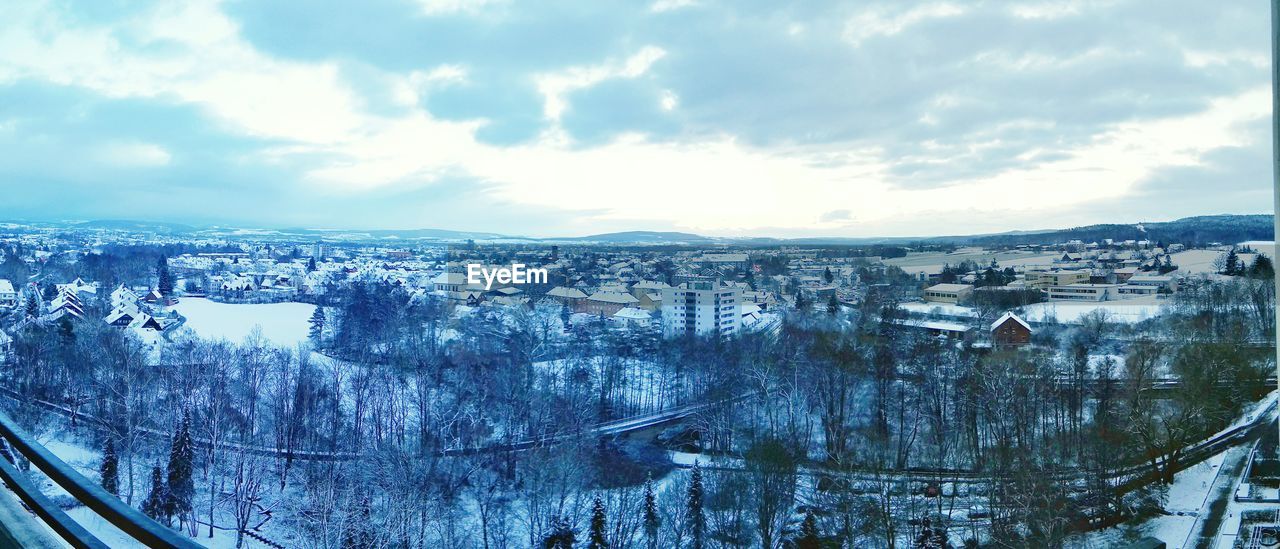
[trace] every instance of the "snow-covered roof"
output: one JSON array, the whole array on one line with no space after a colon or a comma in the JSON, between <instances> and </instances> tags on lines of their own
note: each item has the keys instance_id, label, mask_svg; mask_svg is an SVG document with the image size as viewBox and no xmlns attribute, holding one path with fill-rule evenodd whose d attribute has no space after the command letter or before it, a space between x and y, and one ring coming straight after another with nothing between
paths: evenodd
<instances>
[{"instance_id":1,"label":"snow-covered roof","mask_svg":"<svg viewBox=\"0 0 1280 549\"><path fill-rule=\"evenodd\" d=\"M1007 321L1011 319L1017 322L1029 331L1032 330L1031 326L1017 315L1012 312L1007 312L991 324L991 330L994 330Z\"/></svg>"},{"instance_id":2,"label":"snow-covered roof","mask_svg":"<svg viewBox=\"0 0 1280 549\"><path fill-rule=\"evenodd\" d=\"M647 320L651 319L650 313L642 309L631 307L626 307L613 314L613 318L628 320Z\"/></svg>"},{"instance_id":3,"label":"snow-covered roof","mask_svg":"<svg viewBox=\"0 0 1280 549\"><path fill-rule=\"evenodd\" d=\"M629 304L639 302L636 298L630 294L619 292L611 292L602 291L594 293L587 298L592 301L611 303Z\"/></svg>"},{"instance_id":4,"label":"snow-covered roof","mask_svg":"<svg viewBox=\"0 0 1280 549\"><path fill-rule=\"evenodd\" d=\"M546 295L553 297L556 297L570 299L580 299L585 298L588 296L579 289L560 286L548 291Z\"/></svg>"}]
</instances>

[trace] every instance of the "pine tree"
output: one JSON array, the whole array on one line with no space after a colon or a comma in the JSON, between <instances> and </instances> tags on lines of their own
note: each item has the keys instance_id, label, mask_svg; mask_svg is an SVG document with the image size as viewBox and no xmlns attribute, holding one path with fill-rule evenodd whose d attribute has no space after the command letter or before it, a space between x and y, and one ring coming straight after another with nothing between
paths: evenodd
<instances>
[{"instance_id":1,"label":"pine tree","mask_svg":"<svg viewBox=\"0 0 1280 549\"><path fill-rule=\"evenodd\" d=\"M833 316L837 314L839 310L840 305L838 300L834 292L830 297L827 304L827 313Z\"/></svg>"},{"instance_id":2,"label":"pine tree","mask_svg":"<svg viewBox=\"0 0 1280 549\"><path fill-rule=\"evenodd\" d=\"M173 294L174 283L167 264L167 257L161 254L156 267L158 280L157 285L157 289L161 295L167 297Z\"/></svg>"},{"instance_id":3,"label":"pine tree","mask_svg":"<svg viewBox=\"0 0 1280 549\"><path fill-rule=\"evenodd\" d=\"M549 534L544 538L543 545L544 549L572 549L573 545L576 541L576 535L566 519L562 517L554 517L551 522L551 528Z\"/></svg>"},{"instance_id":4,"label":"pine tree","mask_svg":"<svg viewBox=\"0 0 1280 549\"><path fill-rule=\"evenodd\" d=\"M317 270L315 258L311 257L308 261L306 268L306 272L313 272Z\"/></svg>"},{"instance_id":5,"label":"pine tree","mask_svg":"<svg viewBox=\"0 0 1280 549\"><path fill-rule=\"evenodd\" d=\"M41 304L39 299L34 292L27 292L25 309L28 316L33 317L39 316Z\"/></svg>"},{"instance_id":6,"label":"pine tree","mask_svg":"<svg viewBox=\"0 0 1280 549\"><path fill-rule=\"evenodd\" d=\"M588 549L607 549L609 544L605 536L606 524L606 516L603 502L598 495L594 500L590 525L590 530L588 544Z\"/></svg>"},{"instance_id":7,"label":"pine tree","mask_svg":"<svg viewBox=\"0 0 1280 549\"><path fill-rule=\"evenodd\" d=\"M1234 248L1229 250L1225 258L1224 267L1222 274L1234 276L1235 275L1240 274L1241 269L1239 256Z\"/></svg>"},{"instance_id":8,"label":"pine tree","mask_svg":"<svg viewBox=\"0 0 1280 549\"><path fill-rule=\"evenodd\" d=\"M1266 255L1258 254L1252 263L1249 269L1249 274L1251 277L1263 280L1273 279L1275 275L1273 262Z\"/></svg>"},{"instance_id":9,"label":"pine tree","mask_svg":"<svg viewBox=\"0 0 1280 549\"><path fill-rule=\"evenodd\" d=\"M646 478L644 489L643 518L643 526L645 533L648 549L656 549L658 537L658 530L660 526L660 518L657 511L656 497L651 476Z\"/></svg>"},{"instance_id":10,"label":"pine tree","mask_svg":"<svg viewBox=\"0 0 1280 549\"><path fill-rule=\"evenodd\" d=\"M803 312L807 312L810 307L810 304L808 300L804 295L802 290L797 289L796 293L795 302L795 307L797 311Z\"/></svg>"},{"instance_id":11,"label":"pine tree","mask_svg":"<svg viewBox=\"0 0 1280 549\"><path fill-rule=\"evenodd\" d=\"M816 522L816 518L811 510L807 510L800 529L800 535L796 540L794 546L797 549L821 549L821 541Z\"/></svg>"},{"instance_id":12,"label":"pine tree","mask_svg":"<svg viewBox=\"0 0 1280 549\"><path fill-rule=\"evenodd\" d=\"M143 513L153 519L168 525L169 523L169 515L166 510L166 502L169 498L168 492L165 485L162 471L159 465L154 465L151 473L152 481L151 490L143 503L142 508Z\"/></svg>"},{"instance_id":13,"label":"pine tree","mask_svg":"<svg viewBox=\"0 0 1280 549\"><path fill-rule=\"evenodd\" d=\"M702 473L699 463L695 461L692 469L687 500L687 518L691 540L691 549L703 549L705 540L706 519L703 507L704 491Z\"/></svg>"},{"instance_id":14,"label":"pine tree","mask_svg":"<svg viewBox=\"0 0 1280 549\"><path fill-rule=\"evenodd\" d=\"M168 475L167 482L168 490L167 511L170 516L178 516L180 520L192 510L192 499L194 492L194 485L192 476L193 448L190 432L190 421L189 414L185 410L177 432L174 436L168 463Z\"/></svg>"},{"instance_id":15,"label":"pine tree","mask_svg":"<svg viewBox=\"0 0 1280 549\"><path fill-rule=\"evenodd\" d=\"M107 436L103 452L103 457L100 469L101 484L102 488L113 495L119 495L118 457L114 445L113 437Z\"/></svg>"},{"instance_id":16,"label":"pine tree","mask_svg":"<svg viewBox=\"0 0 1280 549\"><path fill-rule=\"evenodd\" d=\"M311 316L309 321L310 327L309 332L309 336L317 345L322 341L326 320L325 314L322 307L317 306Z\"/></svg>"},{"instance_id":17,"label":"pine tree","mask_svg":"<svg viewBox=\"0 0 1280 549\"><path fill-rule=\"evenodd\" d=\"M825 282L830 283L834 281L834 276L832 272L829 267L826 267L823 274L823 278Z\"/></svg>"},{"instance_id":18,"label":"pine tree","mask_svg":"<svg viewBox=\"0 0 1280 549\"><path fill-rule=\"evenodd\" d=\"M57 290L54 284L45 284L41 292L41 296L44 301L48 302L52 302L57 296Z\"/></svg>"}]
</instances>

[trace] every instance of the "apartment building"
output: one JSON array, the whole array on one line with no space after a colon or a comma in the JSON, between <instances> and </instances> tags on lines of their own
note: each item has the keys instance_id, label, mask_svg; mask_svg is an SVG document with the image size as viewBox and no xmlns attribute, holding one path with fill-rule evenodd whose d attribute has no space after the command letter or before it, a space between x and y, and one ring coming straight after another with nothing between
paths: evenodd
<instances>
[{"instance_id":1,"label":"apartment building","mask_svg":"<svg viewBox=\"0 0 1280 549\"><path fill-rule=\"evenodd\" d=\"M741 325L742 290L738 287L725 286L719 279L701 279L687 281L677 286L663 289L661 306L664 335L668 337L699 335L733 336L739 332Z\"/></svg>"}]
</instances>

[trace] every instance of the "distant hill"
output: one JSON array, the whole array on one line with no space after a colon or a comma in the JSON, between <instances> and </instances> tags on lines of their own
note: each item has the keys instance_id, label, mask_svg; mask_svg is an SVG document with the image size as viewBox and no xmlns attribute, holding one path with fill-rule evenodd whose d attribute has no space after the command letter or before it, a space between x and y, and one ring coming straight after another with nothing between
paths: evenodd
<instances>
[{"instance_id":1,"label":"distant hill","mask_svg":"<svg viewBox=\"0 0 1280 549\"><path fill-rule=\"evenodd\" d=\"M690 233L651 231L627 231L623 232L608 233L579 237L542 239L548 240L582 241L587 242L616 243L655 244L670 244L685 243L694 244L718 242L723 240Z\"/></svg>"},{"instance_id":2,"label":"distant hill","mask_svg":"<svg viewBox=\"0 0 1280 549\"><path fill-rule=\"evenodd\" d=\"M161 234L189 234L270 240L321 239L365 241L397 240L571 242L629 245L702 245L723 244L760 247L784 245L839 246L898 245L918 242L941 244L992 246L1007 246L1062 243L1074 240L1096 242L1106 240L1145 240L1194 244L1227 243L1274 239L1272 215L1255 215L1215 215L1191 217L1165 222L1149 222L1129 224L1101 224L1061 229L1011 231L997 234L938 236L930 237L810 237L792 238L758 237L710 237L691 233L663 231L626 231L575 237L537 238L514 236L488 232L460 231L443 229L365 230L314 229L308 228L262 229L227 227L197 227L184 224L127 220L99 220L59 224L70 228L146 232Z\"/></svg>"},{"instance_id":3,"label":"distant hill","mask_svg":"<svg viewBox=\"0 0 1280 549\"><path fill-rule=\"evenodd\" d=\"M188 233L196 231L196 228L188 225L172 223L126 220L92 220L70 224L73 228L147 232L172 234L176 233Z\"/></svg>"},{"instance_id":4,"label":"distant hill","mask_svg":"<svg viewBox=\"0 0 1280 549\"><path fill-rule=\"evenodd\" d=\"M1106 239L1119 240L1143 240L1197 244L1220 243L1234 243L1253 240L1274 240L1273 215L1214 215L1192 217L1166 222L1139 223L1130 225L1104 224L1038 232L1024 232L970 237L967 242L978 245L989 245L1054 244L1077 240L1085 242L1094 242Z\"/></svg>"}]
</instances>

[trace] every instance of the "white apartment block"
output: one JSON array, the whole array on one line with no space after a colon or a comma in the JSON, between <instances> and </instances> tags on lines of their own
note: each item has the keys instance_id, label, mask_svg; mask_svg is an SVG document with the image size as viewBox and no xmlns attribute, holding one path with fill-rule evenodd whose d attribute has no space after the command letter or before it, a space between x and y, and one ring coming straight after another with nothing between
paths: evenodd
<instances>
[{"instance_id":1,"label":"white apartment block","mask_svg":"<svg viewBox=\"0 0 1280 549\"><path fill-rule=\"evenodd\" d=\"M662 303L661 307L664 333L665 337L675 337L695 335L704 336L717 335L726 337L736 335L741 327L742 288L725 286L718 278L692 281L662 290Z\"/></svg>"}]
</instances>

